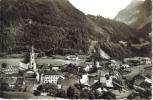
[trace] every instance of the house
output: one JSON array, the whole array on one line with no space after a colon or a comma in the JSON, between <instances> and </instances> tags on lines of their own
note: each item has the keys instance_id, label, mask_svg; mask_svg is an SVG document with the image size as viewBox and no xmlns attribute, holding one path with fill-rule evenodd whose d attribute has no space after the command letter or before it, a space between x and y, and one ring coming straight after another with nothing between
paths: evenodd
<instances>
[{"instance_id":1,"label":"house","mask_svg":"<svg viewBox=\"0 0 153 100\"><path fill-rule=\"evenodd\" d=\"M77 81L78 80L78 76L71 74L70 73L67 77L63 78L60 77L58 80L57 84L63 89L66 91L68 91L66 90L70 87L68 86L73 86Z\"/></svg>"},{"instance_id":2,"label":"house","mask_svg":"<svg viewBox=\"0 0 153 100\"><path fill-rule=\"evenodd\" d=\"M22 62L20 62L19 65L19 69L22 70L27 70L29 68L29 64L30 63L26 64Z\"/></svg>"},{"instance_id":3,"label":"house","mask_svg":"<svg viewBox=\"0 0 153 100\"><path fill-rule=\"evenodd\" d=\"M140 64L151 64L151 59L147 57L142 57L138 58L140 59Z\"/></svg>"},{"instance_id":4,"label":"house","mask_svg":"<svg viewBox=\"0 0 153 100\"><path fill-rule=\"evenodd\" d=\"M143 64L151 64L151 59L148 57L135 57L131 58L125 58L124 61L125 63L130 64L138 65Z\"/></svg>"},{"instance_id":5,"label":"house","mask_svg":"<svg viewBox=\"0 0 153 100\"><path fill-rule=\"evenodd\" d=\"M37 90L37 89L39 85L40 84L34 84L33 89L33 91Z\"/></svg>"},{"instance_id":6,"label":"house","mask_svg":"<svg viewBox=\"0 0 153 100\"><path fill-rule=\"evenodd\" d=\"M106 87L109 88L113 88L114 87L113 84L113 80L112 79L113 77L106 74L105 76L106 78Z\"/></svg>"},{"instance_id":7,"label":"house","mask_svg":"<svg viewBox=\"0 0 153 100\"><path fill-rule=\"evenodd\" d=\"M76 55L68 55L68 57L67 55L65 59L67 60L71 60L78 61L79 59L80 58Z\"/></svg>"},{"instance_id":8,"label":"house","mask_svg":"<svg viewBox=\"0 0 153 100\"><path fill-rule=\"evenodd\" d=\"M7 65L6 68L2 68L1 66L0 70L6 74L12 74L20 72L19 71L19 66Z\"/></svg>"},{"instance_id":9,"label":"house","mask_svg":"<svg viewBox=\"0 0 153 100\"><path fill-rule=\"evenodd\" d=\"M101 67L99 61L96 61L96 64L95 64L97 68Z\"/></svg>"},{"instance_id":10,"label":"house","mask_svg":"<svg viewBox=\"0 0 153 100\"><path fill-rule=\"evenodd\" d=\"M105 83L106 82L106 78L105 75L109 73L108 71L98 70L98 73L97 71L99 79L101 83Z\"/></svg>"},{"instance_id":11,"label":"house","mask_svg":"<svg viewBox=\"0 0 153 100\"><path fill-rule=\"evenodd\" d=\"M97 82L99 81L99 77L97 76L88 76L88 85L91 86Z\"/></svg>"},{"instance_id":12,"label":"house","mask_svg":"<svg viewBox=\"0 0 153 100\"><path fill-rule=\"evenodd\" d=\"M52 70L57 70L57 71L61 69L63 66L64 68L64 64L57 64L59 63L55 64L52 66Z\"/></svg>"},{"instance_id":13,"label":"house","mask_svg":"<svg viewBox=\"0 0 153 100\"><path fill-rule=\"evenodd\" d=\"M125 41L119 41L119 45L120 44L125 47L127 47L127 42Z\"/></svg>"},{"instance_id":14,"label":"house","mask_svg":"<svg viewBox=\"0 0 153 100\"><path fill-rule=\"evenodd\" d=\"M88 65L83 69L87 72L91 71L90 70L90 66Z\"/></svg>"},{"instance_id":15,"label":"house","mask_svg":"<svg viewBox=\"0 0 153 100\"><path fill-rule=\"evenodd\" d=\"M4 76L2 80L6 83L8 83L8 84L10 88L14 88L16 84L17 86L18 84L17 83L19 78L22 78L20 75L15 73L16 74L9 74L5 75L5 78Z\"/></svg>"},{"instance_id":16,"label":"house","mask_svg":"<svg viewBox=\"0 0 153 100\"><path fill-rule=\"evenodd\" d=\"M80 83L85 85L89 85L88 82L89 78L88 80L88 74L84 74L84 76L83 74L81 79L79 79Z\"/></svg>"},{"instance_id":17,"label":"house","mask_svg":"<svg viewBox=\"0 0 153 100\"><path fill-rule=\"evenodd\" d=\"M131 67L127 64L122 64L121 67L124 68L129 68Z\"/></svg>"},{"instance_id":18,"label":"house","mask_svg":"<svg viewBox=\"0 0 153 100\"><path fill-rule=\"evenodd\" d=\"M5 74L4 72L0 70L0 78L2 78L6 75Z\"/></svg>"},{"instance_id":19,"label":"house","mask_svg":"<svg viewBox=\"0 0 153 100\"><path fill-rule=\"evenodd\" d=\"M41 79L40 78L41 82L42 83L52 83L57 84L58 79L61 77L61 74L55 70L51 70L49 71L48 71L44 73L42 73L40 77Z\"/></svg>"},{"instance_id":20,"label":"house","mask_svg":"<svg viewBox=\"0 0 153 100\"><path fill-rule=\"evenodd\" d=\"M47 92L41 92L40 95L43 96L47 96Z\"/></svg>"}]
</instances>

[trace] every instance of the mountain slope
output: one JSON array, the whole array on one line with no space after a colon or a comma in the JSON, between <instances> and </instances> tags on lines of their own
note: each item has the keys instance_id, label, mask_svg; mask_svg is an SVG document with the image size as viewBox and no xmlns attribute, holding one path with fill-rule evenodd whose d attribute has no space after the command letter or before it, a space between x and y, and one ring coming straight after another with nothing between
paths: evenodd
<instances>
[{"instance_id":1,"label":"mountain slope","mask_svg":"<svg viewBox=\"0 0 153 100\"><path fill-rule=\"evenodd\" d=\"M70 48L77 49L81 48L83 49L87 43L85 42L87 41L86 36L88 34L86 20L86 16L81 12L75 8L66 0L5 0L1 1L1 9L2 13L1 18L2 32L0 33L4 36L1 43L3 44L0 50L4 51L14 47L17 44L23 43L28 44L26 43L30 44L33 43L34 44L36 48L43 50L44 49L46 50L52 48L59 48L57 47L64 48ZM84 41L83 39L79 40L77 40L84 37ZM5 31L7 35L4 35ZM8 46L10 45L11 47Z\"/></svg>"},{"instance_id":2,"label":"mountain slope","mask_svg":"<svg viewBox=\"0 0 153 100\"><path fill-rule=\"evenodd\" d=\"M140 29L141 28L147 24L151 22L152 18L151 15L152 17L152 4L151 0L140 1L138 0L133 0L127 7L119 12L115 18L115 20L117 20L125 23L129 25L134 28Z\"/></svg>"},{"instance_id":3,"label":"mountain slope","mask_svg":"<svg viewBox=\"0 0 153 100\"><path fill-rule=\"evenodd\" d=\"M21 53L29 50L29 45L34 44L35 48L39 51L44 51L47 55L54 54L73 54L77 52L80 53L87 54L92 44L92 41L96 41L98 44L99 50L103 50L103 53L107 52L108 56L117 58L126 57L134 54L135 53L126 47L120 45L118 41L123 41L128 42L135 43L139 42L139 32L136 30L131 28L127 25L123 23L116 21L104 18L102 16L98 16L86 15L71 5L68 0L2 0L0 3L0 13L1 11L0 22L1 27L0 36L0 52L15 53Z\"/></svg>"},{"instance_id":4,"label":"mountain slope","mask_svg":"<svg viewBox=\"0 0 153 100\"><path fill-rule=\"evenodd\" d=\"M140 43L135 45L136 44L133 44L132 51L136 52L138 54L136 55L147 56L151 56L151 40L152 24L152 1L150 0L146 0L142 1L138 0L133 0L125 9L121 10L115 18L115 20L117 20L126 24L133 28L137 29L137 30L139 34L140 37L141 35L141 39L139 36L140 41L141 41ZM147 45L145 44L148 43Z\"/></svg>"}]
</instances>

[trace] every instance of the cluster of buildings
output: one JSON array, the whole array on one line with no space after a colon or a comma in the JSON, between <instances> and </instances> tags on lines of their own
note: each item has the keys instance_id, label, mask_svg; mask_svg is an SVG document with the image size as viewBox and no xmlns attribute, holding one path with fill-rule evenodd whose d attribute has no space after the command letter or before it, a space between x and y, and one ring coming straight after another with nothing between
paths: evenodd
<instances>
[{"instance_id":1,"label":"cluster of buildings","mask_svg":"<svg viewBox=\"0 0 153 100\"><path fill-rule=\"evenodd\" d=\"M126 58L124 59L124 63L130 64L134 64L138 65L143 64L141 65L146 64L151 64L151 59L148 57L133 57L131 58Z\"/></svg>"},{"instance_id":2,"label":"cluster of buildings","mask_svg":"<svg viewBox=\"0 0 153 100\"><path fill-rule=\"evenodd\" d=\"M119 72L118 72L114 70L113 74L110 73L110 71L103 67L98 61L93 63L91 62L84 62L83 64L75 65L76 67L77 65L77 71L84 70L85 72L86 73L81 73L81 76L77 75L73 73L66 72L62 72L61 70L65 65L52 65L48 63L49 64L41 65L37 65L35 59L35 54L33 46L30 55L30 62L26 64L21 62L20 62L19 66L15 66L7 65L6 68L1 68L0 77L2 80L9 84L9 87L13 88L13 87L17 86L21 87L25 90L26 88L26 91L31 91L37 90L37 87L41 84L49 83L53 83L55 84L60 88L64 89L65 91L71 86L77 83L80 84L80 83L86 86L86 87L90 87L99 82L103 84L105 84L106 88L112 88L114 87L113 78L116 78L116 80L119 76ZM119 63L115 61L110 61L108 66L113 69L113 67L118 68L122 67L127 68L131 67L131 63L147 64L151 64L151 62L150 58L144 57L136 57L132 58L125 58L124 60L124 64ZM79 59L77 56L75 57L67 57L68 60L74 60L78 61ZM102 91L100 87L96 90ZM148 78L144 79L147 80L148 80Z\"/></svg>"}]
</instances>

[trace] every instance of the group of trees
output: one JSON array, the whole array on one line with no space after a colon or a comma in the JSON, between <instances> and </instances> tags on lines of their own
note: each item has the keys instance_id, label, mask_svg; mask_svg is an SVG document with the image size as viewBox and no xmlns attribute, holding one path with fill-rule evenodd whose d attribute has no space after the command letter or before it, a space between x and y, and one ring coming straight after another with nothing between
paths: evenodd
<instances>
[{"instance_id":1,"label":"group of trees","mask_svg":"<svg viewBox=\"0 0 153 100\"><path fill-rule=\"evenodd\" d=\"M94 89L88 90L90 89L78 89L74 86L70 86L67 90L67 97L71 99L115 99L116 97L116 95L109 91L105 92L99 92L98 90Z\"/></svg>"},{"instance_id":2,"label":"group of trees","mask_svg":"<svg viewBox=\"0 0 153 100\"><path fill-rule=\"evenodd\" d=\"M65 90L61 89L58 89L57 85L53 83L45 83L47 84L42 84L39 86L38 87L36 91L34 91L34 95L40 95L41 92L47 92L47 95L55 97L60 97L65 98L66 96Z\"/></svg>"},{"instance_id":3,"label":"group of trees","mask_svg":"<svg viewBox=\"0 0 153 100\"><path fill-rule=\"evenodd\" d=\"M48 83L40 85L34 93L34 95L40 95L40 92L48 92L46 93L50 96L57 97L65 98L74 99L112 99L116 98L114 94L110 92L108 92L100 93L99 91L95 90L91 90L78 88L74 86L68 86L70 87L66 90L68 91L66 91L62 89L58 89L57 86L57 85L51 83Z\"/></svg>"}]
</instances>

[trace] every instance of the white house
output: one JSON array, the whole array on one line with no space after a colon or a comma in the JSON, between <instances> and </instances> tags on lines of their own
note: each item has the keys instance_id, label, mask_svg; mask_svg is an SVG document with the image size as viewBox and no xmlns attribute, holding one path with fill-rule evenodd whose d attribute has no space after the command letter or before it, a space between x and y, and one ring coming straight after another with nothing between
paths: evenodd
<instances>
[{"instance_id":1,"label":"white house","mask_svg":"<svg viewBox=\"0 0 153 100\"><path fill-rule=\"evenodd\" d=\"M88 74L84 74L86 75L82 75L82 78L80 80L81 84L88 85Z\"/></svg>"},{"instance_id":2,"label":"white house","mask_svg":"<svg viewBox=\"0 0 153 100\"><path fill-rule=\"evenodd\" d=\"M79 57L74 55L69 55L65 58L68 60L73 60L78 61L79 59Z\"/></svg>"},{"instance_id":3,"label":"white house","mask_svg":"<svg viewBox=\"0 0 153 100\"><path fill-rule=\"evenodd\" d=\"M26 64L22 62L20 62L19 65L19 69L22 70L27 70L29 66L29 62L28 64Z\"/></svg>"},{"instance_id":4,"label":"white house","mask_svg":"<svg viewBox=\"0 0 153 100\"><path fill-rule=\"evenodd\" d=\"M88 65L83 69L87 72L89 72L90 68L90 66Z\"/></svg>"},{"instance_id":5,"label":"white house","mask_svg":"<svg viewBox=\"0 0 153 100\"><path fill-rule=\"evenodd\" d=\"M100 66L100 65L99 61L96 61L96 67L99 68Z\"/></svg>"},{"instance_id":6,"label":"white house","mask_svg":"<svg viewBox=\"0 0 153 100\"><path fill-rule=\"evenodd\" d=\"M40 75L42 76L40 77L41 79L41 83L52 83L57 84L58 79L60 79L58 78L62 76L56 71L54 70L50 70L52 71L49 71Z\"/></svg>"},{"instance_id":7,"label":"white house","mask_svg":"<svg viewBox=\"0 0 153 100\"><path fill-rule=\"evenodd\" d=\"M131 67L127 64L123 64L122 66L121 64L121 67L125 68L129 68Z\"/></svg>"}]
</instances>

